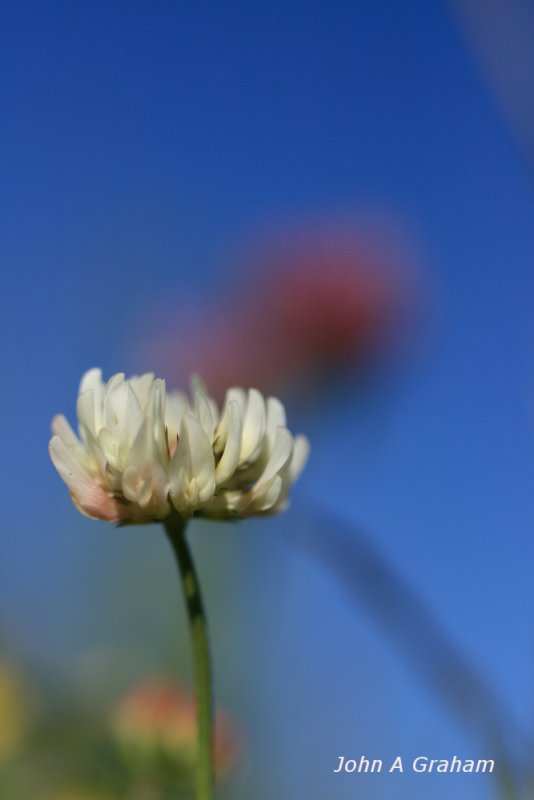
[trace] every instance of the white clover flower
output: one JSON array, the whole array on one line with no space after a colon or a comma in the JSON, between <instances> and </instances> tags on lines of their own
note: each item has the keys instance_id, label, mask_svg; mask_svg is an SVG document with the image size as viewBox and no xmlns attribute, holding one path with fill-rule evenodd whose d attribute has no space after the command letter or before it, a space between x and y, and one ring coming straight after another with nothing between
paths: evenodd
<instances>
[{"instance_id":1,"label":"white clover flower","mask_svg":"<svg viewBox=\"0 0 534 800\"><path fill-rule=\"evenodd\" d=\"M293 437L287 428L284 407L276 398L264 399L259 390L228 389L222 413L199 384L193 387L192 398L177 392L167 393L164 381L150 373L128 379L121 372L103 384L101 370L93 368L82 377L78 398L79 439L63 415L54 417L49 450L52 461L68 487L75 505L86 516L124 524L163 520L176 512L185 519L193 515L222 518L277 513L286 507L290 488L304 466L309 450L307 439L302 436Z\"/></svg>"}]
</instances>

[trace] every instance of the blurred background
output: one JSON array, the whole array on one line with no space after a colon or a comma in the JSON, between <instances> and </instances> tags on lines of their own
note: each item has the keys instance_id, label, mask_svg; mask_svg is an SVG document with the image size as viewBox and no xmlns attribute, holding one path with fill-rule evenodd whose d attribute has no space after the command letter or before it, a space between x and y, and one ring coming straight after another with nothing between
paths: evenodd
<instances>
[{"instance_id":1,"label":"blurred background","mask_svg":"<svg viewBox=\"0 0 534 800\"><path fill-rule=\"evenodd\" d=\"M5 384L1 400L3 459L0 554L0 796L10 800L146 800L187 797L191 765L190 652L173 560L159 526L118 529L80 517L48 458L50 418L61 411L74 423L77 386L84 370L99 365L106 375L154 370L175 387L187 388L190 373L200 373L219 399L228 384L254 385L286 402L291 430L308 434L312 455L285 516L226 525L193 522L191 530L212 628L217 697L221 709L220 798L301 800L533 797L534 623L534 360L532 327L534 232L534 4L529 0L233 2L7 2L0 9L2 344ZM496 775L332 775L339 757L393 758L495 758Z\"/></svg>"}]
</instances>

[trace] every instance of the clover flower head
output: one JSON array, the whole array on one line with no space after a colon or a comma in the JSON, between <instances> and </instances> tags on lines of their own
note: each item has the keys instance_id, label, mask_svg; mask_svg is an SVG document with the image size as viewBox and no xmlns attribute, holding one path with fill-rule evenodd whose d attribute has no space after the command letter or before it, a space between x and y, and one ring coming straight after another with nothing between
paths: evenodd
<instances>
[{"instance_id":1,"label":"clover flower head","mask_svg":"<svg viewBox=\"0 0 534 800\"><path fill-rule=\"evenodd\" d=\"M215 518L227 518L277 513L287 506L289 490L307 461L308 443L304 436L293 437L287 427L284 407L276 398L264 398L258 390L229 389L221 412L199 380L193 381L191 395L166 391L165 382L150 373L126 379L122 372L103 383L101 369L92 369L82 377L77 404L79 437L62 414L54 418L49 450L52 461L68 487L75 505L85 516L123 524L164 520L173 513L185 518L197 515Z\"/></svg>"}]
</instances>

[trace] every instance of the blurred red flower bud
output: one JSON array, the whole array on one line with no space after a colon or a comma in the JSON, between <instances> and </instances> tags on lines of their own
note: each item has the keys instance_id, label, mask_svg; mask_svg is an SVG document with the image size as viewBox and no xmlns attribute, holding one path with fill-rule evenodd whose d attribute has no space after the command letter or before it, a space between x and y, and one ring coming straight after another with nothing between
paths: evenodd
<instances>
[{"instance_id":1,"label":"blurred red flower bud","mask_svg":"<svg viewBox=\"0 0 534 800\"><path fill-rule=\"evenodd\" d=\"M334 373L363 373L370 367L375 367L396 351L415 306L414 282L410 277L411 258L402 239L388 232L391 228L374 226L375 233L362 234L354 225L343 224L308 226L256 244L242 260L244 268L237 273L246 276L224 295L206 302L195 314L179 314L180 329L163 331L151 348L151 360L160 359L161 371L177 383L185 375L196 372L203 376L211 392L219 397L224 388L232 384L254 386L267 393L280 391L300 393Z\"/></svg>"}]
</instances>

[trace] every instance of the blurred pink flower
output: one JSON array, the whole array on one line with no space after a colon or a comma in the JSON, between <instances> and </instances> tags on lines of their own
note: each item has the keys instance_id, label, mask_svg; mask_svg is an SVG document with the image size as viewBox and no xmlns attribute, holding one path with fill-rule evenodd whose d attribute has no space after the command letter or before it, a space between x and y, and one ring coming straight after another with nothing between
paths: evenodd
<instances>
[{"instance_id":1,"label":"blurred pink flower","mask_svg":"<svg viewBox=\"0 0 534 800\"><path fill-rule=\"evenodd\" d=\"M195 767L197 746L196 737L196 709L194 700L186 691L169 679L161 677L153 677L142 682L133 688L120 703L113 720L113 729L116 739L125 755L133 761L146 763L163 758L177 766L180 772L192 775ZM215 719L214 742L214 759L217 778L225 777L235 765L240 749L240 743L234 729L226 715L218 711Z\"/></svg>"},{"instance_id":2,"label":"blurred pink flower","mask_svg":"<svg viewBox=\"0 0 534 800\"><path fill-rule=\"evenodd\" d=\"M149 373L126 380L122 372L103 383L101 369L92 369L82 377L77 404L80 439L76 435L63 415L54 417L49 450L52 461L68 487L76 507L86 516L118 523L146 523L178 514L184 519L196 514L218 519L278 513L286 508L291 487L305 465L310 447L304 436L293 437L286 425L285 408L274 397L264 398L255 388L247 391L237 387L228 389L222 411L197 381L191 396L178 392L167 392L165 382Z\"/></svg>"}]
</instances>

